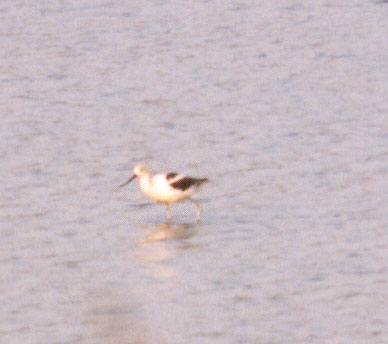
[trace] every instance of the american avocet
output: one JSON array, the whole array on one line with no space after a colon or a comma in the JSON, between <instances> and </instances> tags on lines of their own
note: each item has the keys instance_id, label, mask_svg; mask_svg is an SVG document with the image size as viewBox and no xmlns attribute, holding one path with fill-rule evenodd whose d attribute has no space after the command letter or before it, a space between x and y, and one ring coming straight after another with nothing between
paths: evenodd
<instances>
[{"instance_id":1,"label":"american avocet","mask_svg":"<svg viewBox=\"0 0 388 344\"><path fill-rule=\"evenodd\" d=\"M118 187L124 187L137 177L139 178L139 185L144 194L156 202L166 204L168 220L172 219L171 218L170 203L179 202L188 200L195 204L198 210L197 215L197 220L199 220L202 212L202 206L194 200L191 197L196 188L209 179L205 178L195 178L187 176L183 176L175 172L171 172L167 174L157 174L152 176L145 166L141 165L136 165L133 171L133 175L124 183Z\"/></svg>"}]
</instances>

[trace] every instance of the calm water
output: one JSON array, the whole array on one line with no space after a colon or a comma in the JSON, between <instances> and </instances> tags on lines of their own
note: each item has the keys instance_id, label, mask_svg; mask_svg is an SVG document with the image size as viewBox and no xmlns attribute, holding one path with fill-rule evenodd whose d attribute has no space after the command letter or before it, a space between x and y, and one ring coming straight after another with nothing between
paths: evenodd
<instances>
[{"instance_id":1,"label":"calm water","mask_svg":"<svg viewBox=\"0 0 388 344\"><path fill-rule=\"evenodd\" d=\"M388 331L388 4L376 1L256 1L156 1L51 1L3 0L0 5L0 107L1 125L0 148L0 343L66 344L207 343L387 343ZM165 224L165 208L148 203L135 183L117 192L116 187L128 178L134 165L142 161L153 170L176 170L212 179L196 198L205 206L201 224L193 223L196 209L190 203L173 206L174 223Z\"/></svg>"}]
</instances>

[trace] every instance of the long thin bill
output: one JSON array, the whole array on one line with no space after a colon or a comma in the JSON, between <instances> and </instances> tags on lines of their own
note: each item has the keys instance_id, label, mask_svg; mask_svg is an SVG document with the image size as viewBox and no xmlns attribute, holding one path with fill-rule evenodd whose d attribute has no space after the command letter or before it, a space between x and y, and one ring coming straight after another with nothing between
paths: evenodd
<instances>
[{"instance_id":1,"label":"long thin bill","mask_svg":"<svg viewBox=\"0 0 388 344\"><path fill-rule=\"evenodd\" d=\"M131 176L125 183L124 183L120 185L119 184L119 188L123 187L130 183L132 180L136 178L136 175Z\"/></svg>"}]
</instances>

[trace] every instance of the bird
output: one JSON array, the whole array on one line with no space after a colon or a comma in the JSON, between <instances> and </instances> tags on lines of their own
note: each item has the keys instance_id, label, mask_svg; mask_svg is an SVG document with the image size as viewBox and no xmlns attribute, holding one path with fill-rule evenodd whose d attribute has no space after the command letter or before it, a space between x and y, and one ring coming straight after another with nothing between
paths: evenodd
<instances>
[{"instance_id":1,"label":"bird","mask_svg":"<svg viewBox=\"0 0 388 344\"><path fill-rule=\"evenodd\" d=\"M157 203L164 203L166 206L168 220L170 221L172 217L171 214L170 203L181 202L188 200L197 206L197 221L199 221L202 211L202 206L191 197L194 191L202 184L209 181L207 178L196 178L182 175L176 172L164 173L160 173L152 175L144 165L136 165L133 170L133 175L125 182L118 187L121 188L127 185L136 178L138 178L140 187L145 195Z\"/></svg>"}]
</instances>

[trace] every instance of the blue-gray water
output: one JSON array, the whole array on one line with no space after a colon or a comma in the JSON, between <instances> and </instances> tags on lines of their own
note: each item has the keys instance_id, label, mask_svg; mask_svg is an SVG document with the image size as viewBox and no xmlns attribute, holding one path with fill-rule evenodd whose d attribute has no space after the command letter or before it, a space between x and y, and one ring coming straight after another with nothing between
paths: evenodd
<instances>
[{"instance_id":1,"label":"blue-gray water","mask_svg":"<svg viewBox=\"0 0 388 344\"><path fill-rule=\"evenodd\" d=\"M387 343L388 330L388 4L376 1L192 1L52 1L2 0L0 7L0 161L0 343L100 344L171 343ZM165 224L165 208L148 203L135 182L117 192L116 187L128 178L134 165L141 162L153 170L176 170L211 179L198 195L204 207L201 225L195 223L195 206L182 204L173 207L174 223Z\"/></svg>"}]
</instances>

